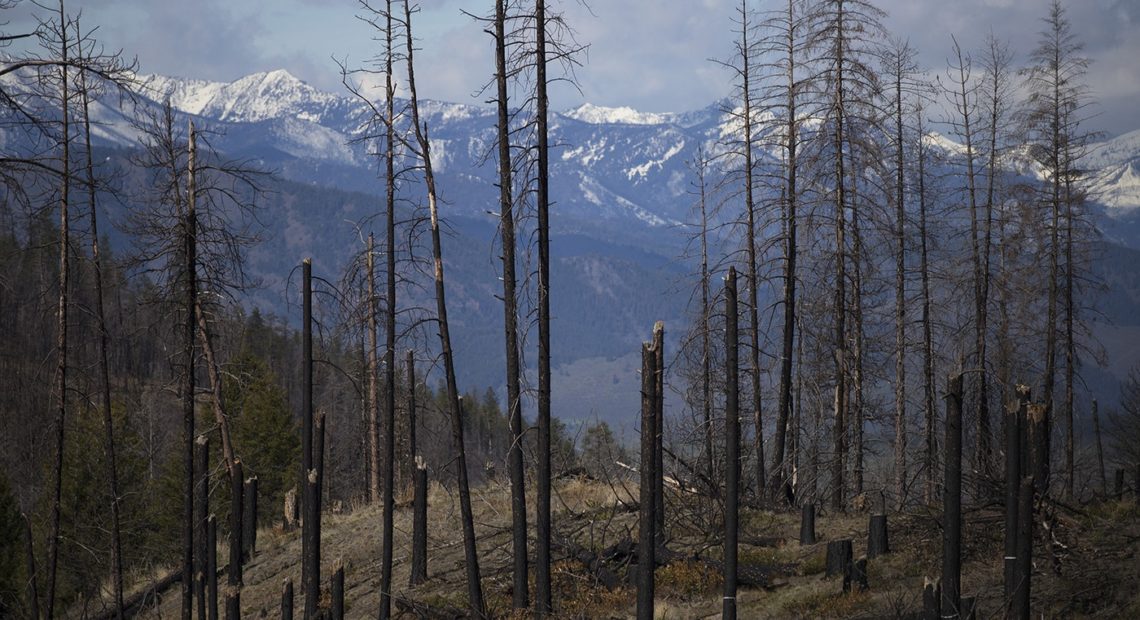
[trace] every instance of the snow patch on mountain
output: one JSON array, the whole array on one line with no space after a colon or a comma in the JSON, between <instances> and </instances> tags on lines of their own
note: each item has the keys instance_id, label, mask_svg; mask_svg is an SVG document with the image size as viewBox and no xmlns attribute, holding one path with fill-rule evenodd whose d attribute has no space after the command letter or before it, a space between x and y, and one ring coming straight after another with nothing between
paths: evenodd
<instances>
[{"instance_id":1,"label":"snow patch on mountain","mask_svg":"<svg viewBox=\"0 0 1140 620\"><path fill-rule=\"evenodd\" d=\"M660 125L674 123L677 119L677 115L672 113L656 113L640 112L630 107L625 106L615 107L604 107L587 103L563 113L565 117L589 124Z\"/></svg>"}]
</instances>

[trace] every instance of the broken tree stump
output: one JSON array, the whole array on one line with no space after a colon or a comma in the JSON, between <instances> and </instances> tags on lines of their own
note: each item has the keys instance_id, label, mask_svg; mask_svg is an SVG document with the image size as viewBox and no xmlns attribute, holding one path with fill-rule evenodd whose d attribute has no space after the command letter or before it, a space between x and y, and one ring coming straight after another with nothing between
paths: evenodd
<instances>
[{"instance_id":1,"label":"broken tree stump","mask_svg":"<svg viewBox=\"0 0 1140 620\"><path fill-rule=\"evenodd\" d=\"M283 582L281 601L281 620L293 620L293 605L294 601L293 584L291 579L285 578Z\"/></svg>"},{"instance_id":2,"label":"broken tree stump","mask_svg":"<svg viewBox=\"0 0 1140 620\"><path fill-rule=\"evenodd\" d=\"M849 592L852 575L853 548L851 539L831 541L827 545L826 568L825 577L842 576L844 592Z\"/></svg>"},{"instance_id":3,"label":"broken tree stump","mask_svg":"<svg viewBox=\"0 0 1140 620\"><path fill-rule=\"evenodd\" d=\"M924 578L923 601L923 609L922 616L923 620L940 620L941 616L941 603L942 597L940 584L937 579Z\"/></svg>"},{"instance_id":4,"label":"broken tree stump","mask_svg":"<svg viewBox=\"0 0 1140 620\"><path fill-rule=\"evenodd\" d=\"M244 498L243 519L244 530L242 539L244 548L244 556L246 561L252 558L256 549L257 515L257 503L258 481L257 476L252 476L245 481L243 494Z\"/></svg>"},{"instance_id":5,"label":"broken tree stump","mask_svg":"<svg viewBox=\"0 0 1140 620\"><path fill-rule=\"evenodd\" d=\"M799 541L801 545L808 545L816 543L815 521L815 508L814 504L806 504L802 507L801 516L801 523Z\"/></svg>"},{"instance_id":6,"label":"broken tree stump","mask_svg":"<svg viewBox=\"0 0 1140 620\"><path fill-rule=\"evenodd\" d=\"M409 582L411 587L427 581L427 496L428 482L426 466L421 456L417 456L414 477L413 524L413 545L411 571Z\"/></svg>"},{"instance_id":7,"label":"broken tree stump","mask_svg":"<svg viewBox=\"0 0 1140 620\"><path fill-rule=\"evenodd\" d=\"M652 620L654 615L655 539L656 519L655 515L656 503L655 487L656 439L656 354L652 343L644 343L642 349L641 424L639 502L639 528L637 596L636 612L638 620Z\"/></svg>"},{"instance_id":8,"label":"broken tree stump","mask_svg":"<svg viewBox=\"0 0 1140 620\"><path fill-rule=\"evenodd\" d=\"M870 516L869 524L867 557L870 559L889 553L888 531L887 516L884 514Z\"/></svg>"},{"instance_id":9,"label":"broken tree stump","mask_svg":"<svg viewBox=\"0 0 1140 620\"><path fill-rule=\"evenodd\" d=\"M243 545L242 541L243 527L243 494L242 463L240 458L235 458L231 475L230 553L227 573L228 579L226 593L226 620L240 620L241 616L240 605L240 593L242 582L242 553Z\"/></svg>"},{"instance_id":10,"label":"broken tree stump","mask_svg":"<svg viewBox=\"0 0 1140 620\"><path fill-rule=\"evenodd\" d=\"M334 573L331 580L331 610L333 620L344 620L344 569L342 560L338 559L334 566Z\"/></svg>"}]
</instances>

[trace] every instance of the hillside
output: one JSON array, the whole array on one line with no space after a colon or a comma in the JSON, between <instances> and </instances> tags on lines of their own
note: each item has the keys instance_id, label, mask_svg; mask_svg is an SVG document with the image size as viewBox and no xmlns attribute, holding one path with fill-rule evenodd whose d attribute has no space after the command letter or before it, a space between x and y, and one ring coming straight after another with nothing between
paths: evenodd
<instances>
[{"instance_id":1,"label":"hillside","mask_svg":"<svg viewBox=\"0 0 1140 620\"><path fill-rule=\"evenodd\" d=\"M748 509L742 515L740 559L744 584L737 598L742 618L895 618L921 610L924 579L941 574L940 507L889 514L890 554L868 561L869 591L843 594L839 578L823 578L827 541L851 538L856 558L865 555L868 512L821 513L817 521L817 544L798 544L799 515ZM1140 550L1140 509L1132 498L1071 508L1056 503L1045 507L1034 548L1032 609L1048 617L1133 617L1140 612L1140 568L1132 559ZM636 540L636 481L623 479L606 482L571 478L556 485L555 618L633 618L635 590L627 581L632 557L623 551L622 540ZM668 548L674 556L656 570L658 618L718 618L721 604L720 542L703 523L716 509L703 498L669 492ZM460 618L465 607L463 557L454 492L434 483L429 494L428 583L409 588L411 510L406 505L395 513L395 603L403 617ZM344 566L346 618L373 617L377 603L380 510L363 505L343 514L327 514L322 521L322 606L329 606L328 578L338 564ZM244 617L277 617L284 580L292 579L295 590L294 607L299 611L304 603L299 584L300 531L285 532L279 526L259 532L257 552L244 569L243 608ZM483 582L490 609L495 617L523 617L510 614L510 495L504 480L476 490L474 501ZM979 617L1000 617L1002 603L1001 508L981 506L967 510L963 530L963 595L976 597ZM568 543L595 553L610 551L603 566L618 577L619 584L611 591L597 582L590 569L567 552ZM140 618L174 617L178 612L177 586Z\"/></svg>"}]
</instances>

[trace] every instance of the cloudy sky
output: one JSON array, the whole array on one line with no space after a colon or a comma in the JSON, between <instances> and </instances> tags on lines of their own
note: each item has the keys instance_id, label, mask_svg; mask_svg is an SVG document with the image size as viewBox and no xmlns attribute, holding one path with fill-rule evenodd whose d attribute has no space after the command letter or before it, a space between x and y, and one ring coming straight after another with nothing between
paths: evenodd
<instances>
[{"instance_id":1,"label":"cloudy sky","mask_svg":"<svg viewBox=\"0 0 1140 620\"><path fill-rule=\"evenodd\" d=\"M351 0L69 0L71 10L82 8L84 25L99 27L98 37L107 45L137 56L142 72L228 81L253 72L284 68L315 86L333 91L341 88L335 57L355 67L371 59L379 49L371 30L357 18L360 4ZM559 89L551 105L562 110L586 101L604 106L630 106L645 111L682 111L703 107L729 92L729 74L712 60L731 57L733 19L740 0L549 0L576 30L579 42L590 45L576 76L581 90ZM1035 42L1051 0L879 0L878 5L888 12L886 28L916 45L926 68L944 71L953 33L966 50L979 46L988 32L1008 41L1019 59L1024 59ZM1067 0L1074 31L1086 43L1086 53L1093 61L1087 81L1101 105L1095 128L1117 133L1140 128L1140 0ZM484 15L494 4L489 0L419 0L421 12L415 25L422 50L418 75L422 96L461 102L478 101L477 90L491 75L491 39L464 11ZM9 33L29 24L29 1L6 13ZM760 8L780 4L774 0L752 0Z\"/></svg>"}]
</instances>

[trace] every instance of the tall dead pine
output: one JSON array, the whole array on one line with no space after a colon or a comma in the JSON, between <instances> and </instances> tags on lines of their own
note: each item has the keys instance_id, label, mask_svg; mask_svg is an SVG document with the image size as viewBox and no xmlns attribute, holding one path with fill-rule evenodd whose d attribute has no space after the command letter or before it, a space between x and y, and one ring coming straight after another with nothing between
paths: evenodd
<instances>
[{"instance_id":1,"label":"tall dead pine","mask_svg":"<svg viewBox=\"0 0 1140 620\"><path fill-rule=\"evenodd\" d=\"M942 608L943 617L958 618L960 602L961 566L961 505L962 423L962 373L948 377L947 382L945 432L945 461L943 525Z\"/></svg>"}]
</instances>

